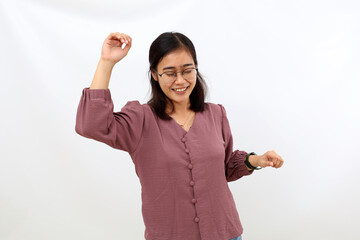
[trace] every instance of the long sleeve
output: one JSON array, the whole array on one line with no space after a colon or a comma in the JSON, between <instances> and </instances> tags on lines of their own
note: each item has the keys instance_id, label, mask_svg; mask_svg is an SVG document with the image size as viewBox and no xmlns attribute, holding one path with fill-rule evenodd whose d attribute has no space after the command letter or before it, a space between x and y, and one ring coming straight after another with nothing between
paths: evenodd
<instances>
[{"instance_id":1,"label":"long sleeve","mask_svg":"<svg viewBox=\"0 0 360 240\"><path fill-rule=\"evenodd\" d=\"M247 153L248 152L237 150L233 151L233 139L230 127L225 108L221 104L217 104L221 107L222 113L222 130L223 136L225 143L225 172L226 178L228 182L234 181L244 176L252 174L254 170L249 171L245 163L244 163Z\"/></svg>"},{"instance_id":2,"label":"long sleeve","mask_svg":"<svg viewBox=\"0 0 360 240\"><path fill-rule=\"evenodd\" d=\"M96 89L84 88L82 94L77 110L75 131L80 135L89 138L102 142L116 149L123 150L131 153L136 150L136 148L140 140L144 123L144 107L136 100L127 102L120 112L113 112L114 107L110 91L109 89Z\"/></svg>"}]
</instances>

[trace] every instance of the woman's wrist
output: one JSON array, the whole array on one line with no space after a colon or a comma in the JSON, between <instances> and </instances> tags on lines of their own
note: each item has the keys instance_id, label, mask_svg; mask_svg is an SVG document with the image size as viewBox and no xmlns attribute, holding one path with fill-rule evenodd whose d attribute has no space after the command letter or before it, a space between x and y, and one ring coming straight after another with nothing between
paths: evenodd
<instances>
[{"instance_id":1,"label":"woman's wrist","mask_svg":"<svg viewBox=\"0 0 360 240\"><path fill-rule=\"evenodd\" d=\"M250 163L252 166L257 167L259 166L258 161L258 156L256 155L250 155L248 159Z\"/></svg>"},{"instance_id":2,"label":"woman's wrist","mask_svg":"<svg viewBox=\"0 0 360 240\"><path fill-rule=\"evenodd\" d=\"M248 157L248 161L252 167L257 167L255 168L259 167L258 160L258 156L256 155L249 155ZM247 167L248 171L250 172L254 170L254 169L248 167L250 166L247 166Z\"/></svg>"}]
</instances>

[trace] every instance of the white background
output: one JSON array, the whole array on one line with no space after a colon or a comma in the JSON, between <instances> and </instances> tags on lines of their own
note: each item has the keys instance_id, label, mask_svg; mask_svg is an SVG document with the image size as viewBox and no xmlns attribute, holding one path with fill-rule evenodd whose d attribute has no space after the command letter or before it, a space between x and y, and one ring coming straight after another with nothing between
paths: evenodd
<instances>
[{"instance_id":1,"label":"white background","mask_svg":"<svg viewBox=\"0 0 360 240\"><path fill-rule=\"evenodd\" d=\"M128 152L116 150L102 143L82 137L75 132L76 111L83 88L90 86L99 58L104 39L112 32L123 32L133 37L133 44L128 55L114 67L109 87L114 101L114 111L120 111L127 101L136 99L144 103L150 98L150 86L147 73L149 47L156 37L166 31L179 31L192 39L197 51L200 70L211 89L207 101L223 104L227 111L234 139L234 149L262 154L273 149L286 161L280 169L265 168L230 184L244 229L243 240L360 239L358 225L360 221L359 154L360 138L360 1L303 0L261 1L183 1L47 0L2 1L0 3L1 150L0 171L0 240L47 240L144 239L144 229L141 211L141 187Z\"/></svg>"}]
</instances>

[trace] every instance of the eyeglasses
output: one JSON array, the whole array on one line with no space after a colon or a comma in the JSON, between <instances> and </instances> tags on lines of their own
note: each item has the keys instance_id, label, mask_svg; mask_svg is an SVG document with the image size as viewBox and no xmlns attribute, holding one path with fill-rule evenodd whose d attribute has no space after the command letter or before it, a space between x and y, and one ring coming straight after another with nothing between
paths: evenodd
<instances>
[{"instance_id":1,"label":"eyeglasses","mask_svg":"<svg viewBox=\"0 0 360 240\"><path fill-rule=\"evenodd\" d=\"M179 71L184 79L189 80L195 79L197 74L198 69L196 68L187 68L182 71ZM177 77L177 73L179 72L171 71L167 71L160 74L158 73L160 77L162 77L165 81L170 82L174 81Z\"/></svg>"}]
</instances>

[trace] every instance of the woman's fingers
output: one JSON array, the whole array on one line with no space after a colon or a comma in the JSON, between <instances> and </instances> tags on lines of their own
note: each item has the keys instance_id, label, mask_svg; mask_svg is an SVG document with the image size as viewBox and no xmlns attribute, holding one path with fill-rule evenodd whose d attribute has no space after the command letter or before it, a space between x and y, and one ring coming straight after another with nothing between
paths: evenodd
<instances>
[{"instance_id":1,"label":"woman's fingers","mask_svg":"<svg viewBox=\"0 0 360 240\"><path fill-rule=\"evenodd\" d=\"M129 43L129 35L125 34L119 34L119 39L120 37L122 41L127 44Z\"/></svg>"},{"instance_id":2,"label":"woman's fingers","mask_svg":"<svg viewBox=\"0 0 360 240\"><path fill-rule=\"evenodd\" d=\"M112 46L119 47L121 47L122 43L120 41L116 39L113 39L108 41L110 42Z\"/></svg>"},{"instance_id":3,"label":"woman's fingers","mask_svg":"<svg viewBox=\"0 0 360 240\"><path fill-rule=\"evenodd\" d=\"M284 161L283 161L282 157L275 153L275 151L268 151L262 156L264 161L264 167L270 166L276 168L280 168L283 164Z\"/></svg>"},{"instance_id":4,"label":"woman's fingers","mask_svg":"<svg viewBox=\"0 0 360 240\"><path fill-rule=\"evenodd\" d=\"M264 168L270 166L274 166L274 162L269 159L265 156L266 157L262 158L259 164L262 168Z\"/></svg>"},{"instance_id":5,"label":"woman's fingers","mask_svg":"<svg viewBox=\"0 0 360 240\"><path fill-rule=\"evenodd\" d=\"M122 48L122 50L128 51L130 48L132 44L132 39L129 35L122 33L116 32L111 32L107 38L108 41L111 42L111 45ZM125 44L125 47L122 46Z\"/></svg>"},{"instance_id":6,"label":"woman's fingers","mask_svg":"<svg viewBox=\"0 0 360 240\"><path fill-rule=\"evenodd\" d=\"M125 35L124 38L126 42L124 43L128 44L131 44L131 39L129 35Z\"/></svg>"},{"instance_id":7,"label":"woman's fingers","mask_svg":"<svg viewBox=\"0 0 360 240\"><path fill-rule=\"evenodd\" d=\"M128 53L130 48L131 48L132 40L130 36L124 33L116 32L111 32L104 41L101 52L101 58L116 63L125 57Z\"/></svg>"},{"instance_id":8,"label":"woman's fingers","mask_svg":"<svg viewBox=\"0 0 360 240\"><path fill-rule=\"evenodd\" d=\"M112 40L118 40L122 43L128 44L129 42L130 44L131 39L129 35L122 33L117 32L113 32L111 33L110 33L107 39Z\"/></svg>"},{"instance_id":9,"label":"woman's fingers","mask_svg":"<svg viewBox=\"0 0 360 240\"><path fill-rule=\"evenodd\" d=\"M283 159L280 157L282 156L280 156L273 151L271 151L271 153L272 159L274 163L274 167L277 168L281 167L281 166L283 163Z\"/></svg>"}]
</instances>

